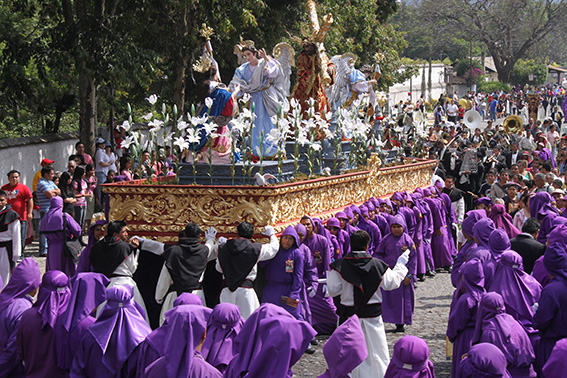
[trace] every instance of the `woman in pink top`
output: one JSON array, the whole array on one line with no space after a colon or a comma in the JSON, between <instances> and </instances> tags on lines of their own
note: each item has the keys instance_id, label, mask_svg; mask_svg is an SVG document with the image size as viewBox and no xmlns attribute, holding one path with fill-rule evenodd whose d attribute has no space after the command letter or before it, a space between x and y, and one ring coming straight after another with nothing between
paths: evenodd
<instances>
[{"instance_id":1,"label":"woman in pink top","mask_svg":"<svg viewBox=\"0 0 567 378\"><path fill-rule=\"evenodd\" d=\"M131 169L131 158L128 156L122 156L120 160L120 175L125 176L125 181L129 181L133 180L133 177Z\"/></svg>"},{"instance_id":2,"label":"woman in pink top","mask_svg":"<svg viewBox=\"0 0 567 378\"><path fill-rule=\"evenodd\" d=\"M85 180L85 170L81 167L77 167L74 172L72 184L77 201L74 203L75 211L75 217L74 217L76 221L82 229L84 224L85 219L87 202L86 203L86 198L93 195L87 192L87 183Z\"/></svg>"},{"instance_id":3,"label":"woman in pink top","mask_svg":"<svg viewBox=\"0 0 567 378\"><path fill-rule=\"evenodd\" d=\"M557 131L557 129L556 124L552 124L549 129L547 133L547 138L551 146L552 154L554 158L555 158L557 151L557 145L560 139L560 135Z\"/></svg>"}]
</instances>

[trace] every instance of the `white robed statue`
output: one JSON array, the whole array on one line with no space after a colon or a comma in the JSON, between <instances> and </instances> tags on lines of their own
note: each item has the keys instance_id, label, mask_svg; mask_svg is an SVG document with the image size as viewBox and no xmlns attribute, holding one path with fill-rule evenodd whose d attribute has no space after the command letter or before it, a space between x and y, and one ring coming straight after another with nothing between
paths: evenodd
<instances>
[{"instance_id":1,"label":"white robed statue","mask_svg":"<svg viewBox=\"0 0 567 378\"><path fill-rule=\"evenodd\" d=\"M294 50L286 43L281 43L276 46L273 53L276 58L268 56L264 49L255 49L253 41L244 41L235 47L235 53L239 58L241 65L237 69L228 87L232 88L240 85L241 94L249 93L250 97L250 105L254 104L255 119L251 134L252 153L257 157L261 154L268 157L277 154L277 147L267 137L275 126L271 118L276 115L281 105L284 110L289 108L288 98L290 94L290 78L293 62ZM260 148L260 140L263 131L263 152Z\"/></svg>"}]
</instances>

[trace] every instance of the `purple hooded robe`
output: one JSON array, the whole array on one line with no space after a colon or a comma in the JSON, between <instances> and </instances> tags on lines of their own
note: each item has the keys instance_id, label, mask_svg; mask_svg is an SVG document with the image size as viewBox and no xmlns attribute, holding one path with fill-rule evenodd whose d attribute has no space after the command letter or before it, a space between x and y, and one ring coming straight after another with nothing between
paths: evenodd
<instances>
[{"instance_id":1,"label":"purple hooded robe","mask_svg":"<svg viewBox=\"0 0 567 378\"><path fill-rule=\"evenodd\" d=\"M554 243L547 247L544 257L544 264L546 269L549 273L553 277L549 283L543 288L537 311L534 315L533 322L534 328L538 329L540 337L535 347L536 355L536 360L535 369L539 375L543 366L549 357L556 342L561 339L567 337L567 254L564 247L558 243Z\"/></svg>"},{"instance_id":2,"label":"purple hooded robe","mask_svg":"<svg viewBox=\"0 0 567 378\"><path fill-rule=\"evenodd\" d=\"M415 289L414 286L414 277L416 273L417 262L414 241L406 232L406 226L404 217L400 214L394 216L390 222L390 227L393 225L399 225L403 227L404 231L402 235L397 237L390 233L383 239L378 249L378 254L374 256L385 262L392 270L396 264L398 258L405 250L410 249L409 261L406 265L408 269L408 278L411 274L410 283L407 285L403 284L397 289L390 291L382 290L382 318L385 323L404 324L411 325L413 320L413 314L415 305L414 300Z\"/></svg>"},{"instance_id":3,"label":"purple hooded robe","mask_svg":"<svg viewBox=\"0 0 567 378\"><path fill-rule=\"evenodd\" d=\"M368 248L368 254L375 255L382 237L380 230L376 224L371 221L365 219L363 215L363 211L355 205L352 205L351 208L354 214L358 214L358 222L356 226L359 230L363 230L367 232L370 236L370 242ZM367 209L365 209L366 216L368 216Z\"/></svg>"},{"instance_id":4,"label":"purple hooded robe","mask_svg":"<svg viewBox=\"0 0 567 378\"><path fill-rule=\"evenodd\" d=\"M350 372L363 362L367 358L368 354L365 337L361 327L359 319L357 315L353 315L337 328L323 346L323 351L328 367L324 374L318 376L318 378L348 378Z\"/></svg>"},{"instance_id":5,"label":"purple hooded robe","mask_svg":"<svg viewBox=\"0 0 567 378\"><path fill-rule=\"evenodd\" d=\"M423 200L428 204L431 211L434 231L431 241L431 247L434 264L434 268L440 268L452 265L452 256L453 248L450 244L448 237L448 233L450 233L450 229L448 229L446 222L445 211L440 199L427 197Z\"/></svg>"},{"instance_id":6,"label":"purple hooded robe","mask_svg":"<svg viewBox=\"0 0 567 378\"><path fill-rule=\"evenodd\" d=\"M226 378L257 378L261 377L280 378L290 377L290 369L301 357L308 347L316 332L308 323L285 316L273 316L259 321L254 333L249 333L242 330L237 337L244 341L235 346L235 356L229 364L224 376Z\"/></svg>"},{"instance_id":7,"label":"purple hooded robe","mask_svg":"<svg viewBox=\"0 0 567 378\"><path fill-rule=\"evenodd\" d=\"M40 284L41 276L39 267L36 261L32 257L22 259L24 260L14 268L11 278L0 294L0 347L0 371L10 377L24 377L25 375L22 362L18 355L16 344L17 329L23 313L32 307L33 299L28 294L36 289Z\"/></svg>"},{"instance_id":8,"label":"purple hooded robe","mask_svg":"<svg viewBox=\"0 0 567 378\"><path fill-rule=\"evenodd\" d=\"M491 344L487 343L480 343L471 348L467 356L460 361L457 372L451 377L458 378L511 378L506 368L507 366L507 359L499 348Z\"/></svg>"},{"instance_id":9,"label":"purple hooded robe","mask_svg":"<svg viewBox=\"0 0 567 378\"><path fill-rule=\"evenodd\" d=\"M168 318L168 331L165 336L164 345L164 355L147 367L145 371L144 377L151 378L164 378L164 372L166 378L190 377L193 378L222 378L222 374L205 360L196 350L197 347L205 332L210 313L209 309L201 306L189 305L181 305L169 311L173 311Z\"/></svg>"},{"instance_id":10,"label":"purple hooded robe","mask_svg":"<svg viewBox=\"0 0 567 378\"><path fill-rule=\"evenodd\" d=\"M81 253L79 260L77 264L77 273L86 272L91 272L94 270L90 261L89 257L91 248L97 240L94 240L94 231L95 227L100 225L103 226L109 223L103 219L96 222L89 227L88 236L88 244Z\"/></svg>"},{"instance_id":11,"label":"purple hooded robe","mask_svg":"<svg viewBox=\"0 0 567 378\"><path fill-rule=\"evenodd\" d=\"M222 373L225 371L228 364L234 356L233 349L233 340L243 327L244 321L237 306L229 303L220 303L213 310L207 326L207 335L201 351L203 358Z\"/></svg>"},{"instance_id":12,"label":"purple hooded robe","mask_svg":"<svg viewBox=\"0 0 567 378\"><path fill-rule=\"evenodd\" d=\"M510 239L518 236L521 232L517 227L513 225L513 220L511 216L507 213L504 205L500 204L496 204L492 206L490 211L489 218L493 220L496 228L503 229L506 233Z\"/></svg>"},{"instance_id":13,"label":"purple hooded robe","mask_svg":"<svg viewBox=\"0 0 567 378\"><path fill-rule=\"evenodd\" d=\"M293 226L288 226L281 235L281 237L290 236L295 240L294 244L288 249L283 249L280 241L280 249L274 258L265 262L261 262L259 265L265 267L266 284L263 291L262 298L262 303L271 303L280 306L289 312L297 319L303 320L302 304L300 300L300 296L303 288L304 254L299 248L299 238ZM281 301L284 296L298 301L297 307L294 307Z\"/></svg>"},{"instance_id":14,"label":"purple hooded robe","mask_svg":"<svg viewBox=\"0 0 567 378\"><path fill-rule=\"evenodd\" d=\"M64 239L62 231L63 229L63 200L60 196L55 196L50 199L50 209L41 220L40 232L46 235L48 242L48 250L46 264L46 271L53 270L58 270L63 272L70 277L75 274L75 265L72 260L64 255L63 248ZM66 221L66 226L67 238L69 239L73 236L80 236L81 232L81 227L69 214L65 215Z\"/></svg>"},{"instance_id":15,"label":"purple hooded robe","mask_svg":"<svg viewBox=\"0 0 567 378\"><path fill-rule=\"evenodd\" d=\"M25 311L22 316L18 328L16 341L19 355L24 364L26 377L38 378L49 377L66 377L66 372L57 366L55 343L59 343L54 334L54 326L57 319L67 308L71 293L68 287L68 277L62 272L52 269L44 274L37 299L32 308Z\"/></svg>"},{"instance_id":16,"label":"purple hooded robe","mask_svg":"<svg viewBox=\"0 0 567 378\"><path fill-rule=\"evenodd\" d=\"M454 378L457 371L457 366L463 354L468 352L472 344L472 339L476 323L478 304L485 291L484 286L484 276L481 262L476 259L467 262L461 266L461 274L457 289L462 295L453 298L454 303L452 303L447 328L447 337L453 344L452 375Z\"/></svg>"},{"instance_id":17,"label":"purple hooded robe","mask_svg":"<svg viewBox=\"0 0 567 378\"><path fill-rule=\"evenodd\" d=\"M315 295L318 287L318 273L316 264L315 264L313 256L310 250L305 244L301 244L299 248L303 253L304 261L303 284L300 299L302 304L303 316L304 320L311 324L312 322L312 316L309 304L309 295ZM306 231L305 226L300 223L294 226L294 227L298 235L300 234L305 235Z\"/></svg>"},{"instance_id":18,"label":"purple hooded robe","mask_svg":"<svg viewBox=\"0 0 567 378\"><path fill-rule=\"evenodd\" d=\"M499 293L489 292L484 295L480 301L475 330L473 338L473 344L482 343L490 343L496 346L502 351L508 362L507 369L512 378L528 378L535 377L535 373L532 366L535 356L531 342L524 328L510 315L505 313L505 309L504 300Z\"/></svg>"},{"instance_id":19,"label":"purple hooded robe","mask_svg":"<svg viewBox=\"0 0 567 378\"><path fill-rule=\"evenodd\" d=\"M331 334L336 327L338 318L336 314L336 308L331 297L327 293L327 288L325 284L318 285L316 295L308 299L309 304L312 316L312 325L319 334ZM330 246L326 238L320 235L313 233L311 237L306 236L303 242L310 250L317 268L318 278L322 279L326 278L330 263L331 263L332 251Z\"/></svg>"},{"instance_id":20,"label":"purple hooded robe","mask_svg":"<svg viewBox=\"0 0 567 378\"><path fill-rule=\"evenodd\" d=\"M70 299L66 311L58 317L54 330L55 338L58 342L55 345L57 364L61 369L68 371L71 369L73 359L79 347L82 338L89 327L95 322L95 318L91 314L96 308L106 300L106 288L110 283L109 279L104 275L97 273L79 273L70 280L70 285L72 288Z\"/></svg>"},{"instance_id":21,"label":"purple hooded robe","mask_svg":"<svg viewBox=\"0 0 567 378\"><path fill-rule=\"evenodd\" d=\"M506 251L511 249L511 244L508 235L505 230L499 228L495 225L496 229L490 234L488 242L489 250L491 252L493 259L497 262L500 260L502 253Z\"/></svg>"},{"instance_id":22,"label":"purple hooded robe","mask_svg":"<svg viewBox=\"0 0 567 378\"><path fill-rule=\"evenodd\" d=\"M567 356L567 338L557 341L549 358L542 370L543 378L567 378L567 369L565 369L565 356ZM567 100L563 102L566 104Z\"/></svg>"},{"instance_id":23,"label":"purple hooded robe","mask_svg":"<svg viewBox=\"0 0 567 378\"><path fill-rule=\"evenodd\" d=\"M350 251L350 235L353 232L349 233L347 230L351 227L348 223L348 218L344 212L336 212L335 216L339 221L342 219L346 220L346 229L340 229L338 238L337 239L342 246L342 251L343 255L341 257L349 253Z\"/></svg>"},{"instance_id":24,"label":"purple hooded robe","mask_svg":"<svg viewBox=\"0 0 567 378\"><path fill-rule=\"evenodd\" d=\"M550 203L555 201L552 196L547 192L539 192L529 199L529 204L530 216L537 219L541 222L540 229L537 240L543 244L547 244L547 236L553 228L553 221L559 214L557 209Z\"/></svg>"},{"instance_id":25,"label":"purple hooded robe","mask_svg":"<svg viewBox=\"0 0 567 378\"><path fill-rule=\"evenodd\" d=\"M507 251L502 254L497 266L490 290L495 292L501 294L505 301L506 307L506 312L516 319L525 329L534 345L537 338L537 331L533 327L533 313L532 306L540 300L542 287L535 278L525 273L522 268L522 257L517 253L513 251Z\"/></svg>"},{"instance_id":26,"label":"purple hooded robe","mask_svg":"<svg viewBox=\"0 0 567 378\"><path fill-rule=\"evenodd\" d=\"M473 226L481 219L487 217L485 210L472 210L467 213L465 218L462 223L462 230L465 235L471 237L462 246L457 255L454 259L452 272L451 273L451 280L454 287L456 287L459 279L459 270L462 265L467 259L468 253L473 249L477 247L474 237Z\"/></svg>"},{"instance_id":27,"label":"purple hooded robe","mask_svg":"<svg viewBox=\"0 0 567 378\"><path fill-rule=\"evenodd\" d=\"M434 378L435 374L433 364L429 359L430 351L426 341L418 337L410 335L406 335L401 338L395 343L392 357L384 378Z\"/></svg>"},{"instance_id":28,"label":"purple hooded robe","mask_svg":"<svg viewBox=\"0 0 567 378\"><path fill-rule=\"evenodd\" d=\"M474 236L478 246L469 252L467 258L468 260L476 258L482 263L484 274L484 287L490 287L492 279L496 266L496 262L493 255L490 251L489 240L490 236L495 229L492 220L489 218L483 218L476 223L473 228Z\"/></svg>"},{"instance_id":29,"label":"purple hooded robe","mask_svg":"<svg viewBox=\"0 0 567 378\"><path fill-rule=\"evenodd\" d=\"M417 199L418 196L421 197L421 195L417 193L412 194L408 194L407 202L412 204L411 210L414 212L414 218L416 222L416 226L415 231L413 238L416 249L416 274L425 274L427 270L424 247L423 244L424 231L424 227L426 227L426 223L422 213L422 209Z\"/></svg>"},{"instance_id":30,"label":"purple hooded robe","mask_svg":"<svg viewBox=\"0 0 567 378\"><path fill-rule=\"evenodd\" d=\"M126 285L112 287L107 290L107 301L99 317L87 331L81 342L70 371L70 377L109 377L132 376L136 373L137 363L138 346L151 331L149 326L133 300L133 289Z\"/></svg>"}]
</instances>

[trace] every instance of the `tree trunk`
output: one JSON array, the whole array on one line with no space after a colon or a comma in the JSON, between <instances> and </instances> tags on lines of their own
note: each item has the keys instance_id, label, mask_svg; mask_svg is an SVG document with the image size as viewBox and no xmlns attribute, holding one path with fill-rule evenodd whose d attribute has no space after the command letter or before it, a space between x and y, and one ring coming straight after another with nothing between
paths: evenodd
<instances>
[{"instance_id":1,"label":"tree trunk","mask_svg":"<svg viewBox=\"0 0 567 378\"><path fill-rule=\"evenodd\" d=\"M185 90L185 83L187 64L190 56L186 55L176 61L175 68L175 81L173 89L173 101L176 106L178 110L178 114L184 114Z\"/></svg>"},{"instance_id":2,"label":"tree trunk","mask_svg":"<svg viewBox=\"0 0 567 378\"><path fill-rule=\"evenodd\" d=\"M426 97L426 68L425 64L423 64L422 71L422 79L421 86L420 91L421 89L421 96L422 94L425 99Z\"/></svg>"},{"instance_id":3,"label":"tree trunk","mask_svg":"<svg viewBox=\"0 0 567 378\"><path fill-rule=\"evenodd\" d=\"M428 80L428 93L429 97L428 98L430 102L432 98L432 61L433 60L429 59Z\"/></svg>"},{"instance_id":4,"label":"tree trunk","mask_svg":"<svg viewBox=\"0 0 567 378\"><path fill-rule=\"evenodd\" d=\"M94 81L94 78L90 77L84 73L80 73L79 76L79 91L80 113L80 129L79 134L80 140L85 144L85 152L93 156L95 151L96 123L96 117L97 113L96 106L96 89Z\"/></svg>"}]
</instances>

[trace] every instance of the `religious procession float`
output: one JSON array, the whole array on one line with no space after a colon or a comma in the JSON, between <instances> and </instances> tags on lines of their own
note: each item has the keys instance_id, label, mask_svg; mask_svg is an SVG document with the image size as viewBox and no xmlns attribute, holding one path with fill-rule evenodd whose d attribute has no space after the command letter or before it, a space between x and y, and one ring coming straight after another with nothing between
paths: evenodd
<instances>
[{"instance_id":1,"label":"religious procession float","mask_svg":"<svg viewBox=\"0 0 567 378\"><path fill-rule=\"evenodd\" d=\"M110 219L124 219L135 234L167 242L176 242L178 233L190 221L216 228L220 234L231 235L238 223L245 220L255 225L259 235L265 225L275 225L278 232L307 214L325 219L349 205L362 203L372 197L380 197L402 190L410 191L429 184L436 161L404 157L403 151L381 136L383 98L375 94L374 86L380 76L379 53L374 67L354 68L357 58L352 52L327 58L323 41L333 21L331 14L324 16L321 26L312 0L306 2L310 20L310 33L300 40L302 51L295 59L295 51L289 43L281 42L274 47L271 56L248 40L239 42L234 51L239 65L227 87L222 83L210 41L213 30L205 25L200 31L205 41L203 54L192 68L204 78L197 88L198 107L192 106L189 114L178 114L176 107L156 110L157 96L148 97L152 109L141 117L147 122L148 131L134 130L132 114L120 127L130 134L122 140L122 148L145 168L148 178L103 185L110 198ZM169 146L173 151L168 162L156 146ZM296 65L297 83L291 88L290 75ZM142 151L150 151L148 160L141 156Z\"/></svg>"}]
</instances>

